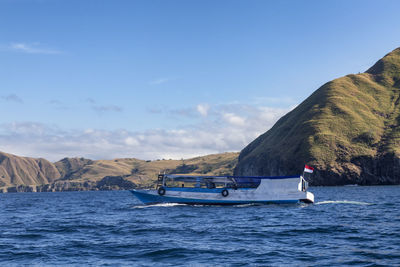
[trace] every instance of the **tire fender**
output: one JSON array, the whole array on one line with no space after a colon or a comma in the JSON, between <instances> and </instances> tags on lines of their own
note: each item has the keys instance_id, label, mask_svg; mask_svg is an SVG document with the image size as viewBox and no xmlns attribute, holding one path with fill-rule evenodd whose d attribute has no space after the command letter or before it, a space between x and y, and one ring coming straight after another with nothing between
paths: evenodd
<instances>
[{"instance_id":1,"label":"tire fender","mask_svg":"<svg viewBox=\"0 0 400 267\"><path fill-rule=\"evenodd\" d=\"M164 187L160 187L158 190L158 194L161 196L165 195L166 191Z\"/></svg>"},{"instance_id":2,"label":"tire fender","mask_svg":"<svg viewBox=\"0 0 400 267\"><path fill-rule=\"evenodd\" d=\"M226 189L225 189L221 191L221 193L223 197L227 197L229 195L229 191Z\"/></svg>"}]
</instances>

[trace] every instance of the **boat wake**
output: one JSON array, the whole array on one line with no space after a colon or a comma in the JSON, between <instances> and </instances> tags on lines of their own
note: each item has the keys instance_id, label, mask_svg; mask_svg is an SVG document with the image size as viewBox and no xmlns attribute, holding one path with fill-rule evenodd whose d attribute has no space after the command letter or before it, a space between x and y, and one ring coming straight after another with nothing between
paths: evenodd
<instances>
[{"instance_id":1,"label":"boat wake","mask_svg":"<svg viewBox=\"0 0 400 267\"><path fill-rule=\"evenodd\" d=\"M187 204L175 203L160 203L158 204L142 205L138 205L132 206L132 208L137 209L149 208L156 207L168 207L183 206L187 206Z\"/></svg>"},{"instance_id":2,"label":"boat wake","mask_svg":"<svg viewBox=\"0 0 400 267\"><path fill-rule=\"evenodd\" d=\"M260 206L263 204L253 203L249 203L245 204L241 204L233 205L233 207L237 207L242 208L256 206Z\"/></svg>"},{"instance_id":3,"label":"boat wake","mask_svg":"<svg viewBox=\"0 0 400 267\"><path fill-rule=\"evenodd\" d=\"M324 201L315 203L315 205L330 204L343 204L360 205L373 205L373 203L362 202L354 201L342 200L339 200L335 201Z\"/></svg>"}]
</instances>

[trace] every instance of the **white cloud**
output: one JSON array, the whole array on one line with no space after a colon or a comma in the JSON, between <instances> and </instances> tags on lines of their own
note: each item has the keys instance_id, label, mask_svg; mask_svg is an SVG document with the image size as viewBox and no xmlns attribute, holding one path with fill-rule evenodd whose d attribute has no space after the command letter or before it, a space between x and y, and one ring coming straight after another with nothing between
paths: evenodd
<instances>
[{"instance_id":1,"label":"white cloud","mask_svg":"<svg viewBox=\"0 0 400 267\"><path fill-rule=\"evenodd\" d=\"M93 159L109 159L123 157L133 157L143 159L155 159L168 158L179 159L214 153L220 153L230 151L239 151L258 136L270 128L279 118L290 110L282 108L256 107L248 105L230 104L209 107L208 116L194 125L187 125L178 129L171 130L159 129L150 129L145 131L135 132L122 129L113 131L90 129L73 129L65 130L53 125L49 125L33 122L17 122L0 125L0 151L11 153L23 156L42 157L55 161L65 157L83 157ZM192 110L196 110L198 106L194 106Z\"/></svg>"},{"instance_id":2,"label":"white cloud","mask_svg":"<svg viewBox=\"0 0 400 267\"><path fill-rule=\"evenodd\" d=\"M139 144L139 143L136 138L132 137L127 137L125 140L125 144L131 146L138 146Z\"/></svg>"},{"instance_id":3,"label":"white cloud","mask_svg":"<svg viewBox=\"0 0 400 267\"><path fill-rule=\"evenodd\" d=\"M209 112L210 106L207 104L198 104L197 106L197 110L200 114L201 116L206 117L208 114L208 110Z\"/></svg>"},{"instance_id":4,"label":"white cloud","mask_svg":"<svg viewBox=\"0 0 400 267\"><path fill-rule=\"evenodd\" d=\"M91 134L96 131L90 128L89 128L83 131L85 135L86 134Z\"/></svg>"},{"instance_id":5,"label":"white cloud","mask_svg":"<svg viewBox=\"0 0 400 267\"><path fill-rule=\"evenodd\" d=\"M59 54L62 52L57 50L42 47L38 46L41 44L37 43L30 44L24 43L13 43L8 46L8 48L11 50L24 53L33 54Z\"/></svg>"},{"instance_id":6,"label":"white cloud","mask_svg":"<svg viewBox=\"0 0 400 267\"><path fill-rule=\"evenodd\" d=\"M224 119L230 124L234 126L244 126L245 124L245 119L232 113L224 113L223 116Z\"/></svg>"}]
</instances>

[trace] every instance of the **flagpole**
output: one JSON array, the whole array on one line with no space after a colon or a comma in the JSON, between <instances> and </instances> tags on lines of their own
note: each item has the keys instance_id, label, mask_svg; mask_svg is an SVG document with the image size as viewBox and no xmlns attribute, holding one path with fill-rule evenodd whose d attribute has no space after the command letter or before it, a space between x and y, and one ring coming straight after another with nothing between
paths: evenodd
<instances>
[{"instance_id":1,"label":"flagpole","mask_svg":"<svg viewBox=\"0 0 400 267\"><path fill-rule=\"evenodd\" d=\"M305 165L303 172L303 178L307 181L308 179L311 175L312 172L313 174L314 168L307 165Z\"/></svg>"}]
</instances>

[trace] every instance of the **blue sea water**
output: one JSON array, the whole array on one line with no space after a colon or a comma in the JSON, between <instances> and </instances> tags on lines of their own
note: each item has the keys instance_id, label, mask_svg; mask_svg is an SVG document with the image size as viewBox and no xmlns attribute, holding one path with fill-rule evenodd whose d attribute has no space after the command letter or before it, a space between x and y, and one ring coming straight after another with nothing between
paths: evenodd
<instances>
[{"instance_id":1,"label":"blue sea water","mask_svg":"<svg viewBox=\"0 0 400 267\"><path fill-rule=\"evenodd\" d=\"M171 204L144 206L128 191L36 193L0 194L0 266L7 266L150 266L345 266L349 265L364 266L400 266L400 186L355 187L319 187L309 188L316 196L316 204L281 205L205 206L192 206Z\"/></svg>"}]
</instances>

